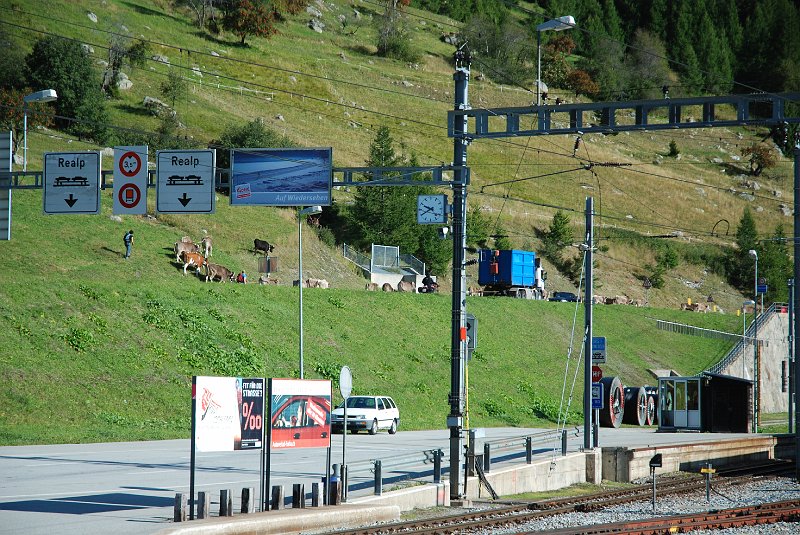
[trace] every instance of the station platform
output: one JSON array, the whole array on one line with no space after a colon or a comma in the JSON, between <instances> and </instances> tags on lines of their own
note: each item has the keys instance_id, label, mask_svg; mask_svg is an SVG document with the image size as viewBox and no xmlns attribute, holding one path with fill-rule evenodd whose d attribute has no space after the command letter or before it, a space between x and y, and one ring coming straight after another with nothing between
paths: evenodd
<instances>
[{"instance_id":1,"label":"station platform","mask_svg":"<svg viewBox=\"0 0 800 535\"><path fill-rule=\"evenodd\" d=\"M757 460L794 458L794 436L759 434L666 433L647 428L600 428L599 447L590 451L582 451L577 435L571 438L567 455L538 455L529 465L525 458L492 466L485 476L490 486L501 497L520 493L553 490L584 482L599 483L603 480L626 482L649 476L649 459L658 452L662 455L663 466L657 470L658 474L679 471L696 471L710 463L716 468ZM286 509L227 518L215 518L175 524L156 533L160 535L264 534L269 535L310 533L368 525L374 522L398 520L401 513L412 509L451 505L449 483L445 478L440 484L424 483L384 493L379 496L363 496L351 498L346 504L316 508ZM491 499L490 490L475 477L468 477L465 502Z\"/></svg>"}]
</instances>

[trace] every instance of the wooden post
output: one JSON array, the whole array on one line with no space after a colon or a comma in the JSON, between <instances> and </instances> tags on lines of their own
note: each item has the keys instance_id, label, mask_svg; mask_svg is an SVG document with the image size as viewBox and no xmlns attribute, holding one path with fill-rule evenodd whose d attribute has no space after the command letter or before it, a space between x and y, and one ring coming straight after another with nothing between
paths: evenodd
<instances>
[{"instance_id":1,"label":"wooden post","mask_svg":"<svg viewBox=\"0 0 800 535\"><path fill-rule=\"evenodd\" d=\"M292 508L305 508L305 488L304 484L298 484L293 484Z\"/></svg>"},{"instance_id":2,"label":"wooden post","mask_svg":"<svg viewBox=\"0 0 800 535\"><path fill-rule=\"evenodd\" d=\"M253 487L247 487L242 489L241 496L241 513L246 514L251 513L255 511L254 506L254 498L255 496Z\"/></svg>"},{"instance_id":3,"label":"wooden post","mask_svg":"<svg viewBox=\"0 0 800 535\"><path fill-rule=\"evenodd\" d=\"M219 517L229 517L233 516L233 508L232 493L230 489L222 489L220 492L220 502Z\"/></svg>"},{"instance_id":4,"label":"wooden post","mask_svg":"<svg viewBox=\"0 0 800 535\"><path fill-rule=\"evenodd\" d=\"M284 508L284 491L282 486L278 485L274 485L272 488L272 496L270 510L279 510Z\"/></svg>"},{"instance_id":5,"label":"wooden post","mask_svg":"<svg viewBox=\"0 0 800 535\"><path fill-rule=\"evenodd\" d=\"M198 493L198 509L197 518L200 519L208 518L210 515L210 493L202 491Z\"/></svg>"},{"instance_id":6,"label":"wooden post","mask_svg":"<svg viewBox=\"0 0 800 535\"><path fill-rule=\"evenodd\" d=\"M186 521L187 513L187 496L182 493L176 493L175 497L174 510L174 522L182 522Z\"/></svg>"}]
</instances>

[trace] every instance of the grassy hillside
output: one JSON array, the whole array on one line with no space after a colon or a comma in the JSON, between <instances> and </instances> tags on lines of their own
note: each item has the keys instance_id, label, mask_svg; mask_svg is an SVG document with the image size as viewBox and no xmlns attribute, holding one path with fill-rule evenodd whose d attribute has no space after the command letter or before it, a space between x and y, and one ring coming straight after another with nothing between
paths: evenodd
<instances>
[{"instance_id":1,"label":"grassy hillside","mask_svg":"<svg viewBox=\"0 0 800 535\"><path fill-rule=\"evenodd\" d=\"M14 191L14 240L0 243L0 388L0 444L126 440L188 436L191 375L262 375L278 377L298 376L298 290L291 287L205 283L183 273L174 263L170 246L184 233L198 238L204 227L215 237L214 259L237 269L255 269L254 256L248 251L253 234L273 240L284 264L278 275L283 281L296 277L290 257L296 252L296 222L286 210L235 208L220 201L216 215L201 217L127 217L121 222L111 217L109 192L104 193L105 208L100 216L42 216L40 191ZM418 295L365 292L361 280L307 228L304 234L305 274L328 277L333 289L304 291L305 375L311 378L337 378L341 365L350 365L354 375L354 393L387 393L399 401L405 429L443 427L448 409L446 399L450 384L450 295ZM467 307L479 320L479 347L470 366L470 404L472 425L547 425L546 417L558 405L575 312L573 304L470 297ZM655 317L736 331L739 323L735 316L609 306L595 309L595 334L608 336L609 356L605 374L620 374L628 385L652 382L645 369L664 366L689 374L703 369L724 354L725 343L655 331ZM137 236L131 260L122 260L122 234L131 227ZM581 397L579 386L572 409L577 410ZM573 363L581 348L576 337Z\"/></svg>"}]
</instances>

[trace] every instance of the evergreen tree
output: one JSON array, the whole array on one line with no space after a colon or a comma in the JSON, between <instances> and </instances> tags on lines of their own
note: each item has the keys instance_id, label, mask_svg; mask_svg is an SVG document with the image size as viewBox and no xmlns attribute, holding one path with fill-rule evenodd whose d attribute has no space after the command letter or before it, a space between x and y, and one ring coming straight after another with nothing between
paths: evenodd
<instances>
[{"instance_id":1,"label":"evergreen tree","mask_svg":"<svg viewBox=\"0 0 800 535\"><path fill-rule=\"evenodd\" d=\"M753 217L750 209L746 207L741 218L736 231L736 247L731 249L727 255L726 261L728 278L732 285L745 289L752 286L754 273L754 260L748 255L749 250L755 250L760 253L758 250L758 235Z\"/></svg>"},{"instance_id":2,"label":"evergreen tree","mask_svg":"<svg viewBox=\"0 0 800 535\"><path fill-rule=\"evenodd\" d=\"M733 72L731 61L732 52L724 40L724 32L718 33L716 26L712 22L710 17L707 13L702 16L698 38L697 49L704 51L698 60L705 80L704 89L707 92L720 94L729 92L732 86Z\"/></svg>"},{"instance_id":3,"label":"evergreen tree","mask_svg":"<svg viewBox=\"0 0 800 535\"><path fill-rule=\"evenodd\" d=\"M569 216L559 209L553 216L549 229L544 235L544 255L556 265L562 264L562 257L564 248L572 244L573 236Z\"/></svg>"},{"instance_id":4,"label":"evergreen tree","mask_svg":"<svg viewBox=\"0 0 800 535\"><path fill-rule=\"evenodd\" d=\"M764 299L769 302L782 301L788 301L787 280L793 276L793 261L790 255L789 249L782 224L778 224L771 239L765 242L759 256L759 277L765 277L769 289Z\"/></svg>"},{"instance_id":5,"label":"evergreen tree","mask_svg":"<svg viewBox=\"0 0 800 535\"><path fill-rule=\"evenodd\" d=\"M652 0L648 16L648 24L645 26L651 30L654 34L660 38L662 42L667 42L668 14L668 7L667 0Z\"/></svg>"},{"instance_id":6,"label":"evergreen tree","mask_svg":"<svg viewBox=\"0 0 800 535\"><path fill-rule=\"evenodd\" d=\"M629 93L631 98L638 99L652 99L662 97L661 89L663 85L670 85L671 73L666 59L667 55L665 47L657 35L642 29L637 29L633 39L633 46L625 60L627 70L630 74L630 86Z\"/></svg>"}]
</instances>

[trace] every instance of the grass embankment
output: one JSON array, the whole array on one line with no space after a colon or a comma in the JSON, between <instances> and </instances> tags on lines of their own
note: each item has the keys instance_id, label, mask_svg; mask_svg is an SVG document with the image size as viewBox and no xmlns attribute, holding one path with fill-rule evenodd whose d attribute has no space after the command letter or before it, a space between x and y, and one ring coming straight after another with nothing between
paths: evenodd
<instances>
[{"instance_id":1,"label":"grass embankment","mask_svg":"<svg viewBox=\"0 0 800 535\"><path fill-rule=\"evenodd\" d=\"M13 238L0 247L0 444L54 443L154 439L188 436L191 375L259 375L282 377L298 375L298 295L289 282L296 277L296 222L290 210L233 208L221 197L214 216L111 217L109 192L103 193L104 212L97 216L43 216L40 191L14 191ZM324 276L332 282L332 289L304 291L305 373L308 378L337 378L341 365L352 367L355 393L386 393L398 400L404 429L444 428L450 384L450 296L373 293L362 290L364 281L308 228L304 234L304 276ZM559 403L575 308L573 304L471 297L466 307L479 319L478 348L470 365L469 396L472 426L547 425ZM608 336L607 375L619 374L628 385L652 383L646 368L672 368L688 375L704 368L725 354L726 343L656 331L654 317L736 332L739 325L737 317L607 305L595 309L595 334ZM281 262L280 286L209 284L183 274L174 263L171 245L185 233L198 240L204 229L215 238L214 260L237 270L246 268L254 277L256 261L250 250L255 235L276 243ZM131 260L123 261L122 234L131 227L137 236ZM581 350L577 328L572 362ZM571 410L580 410L580 383Z\"/></svg>"}]
</instances>

